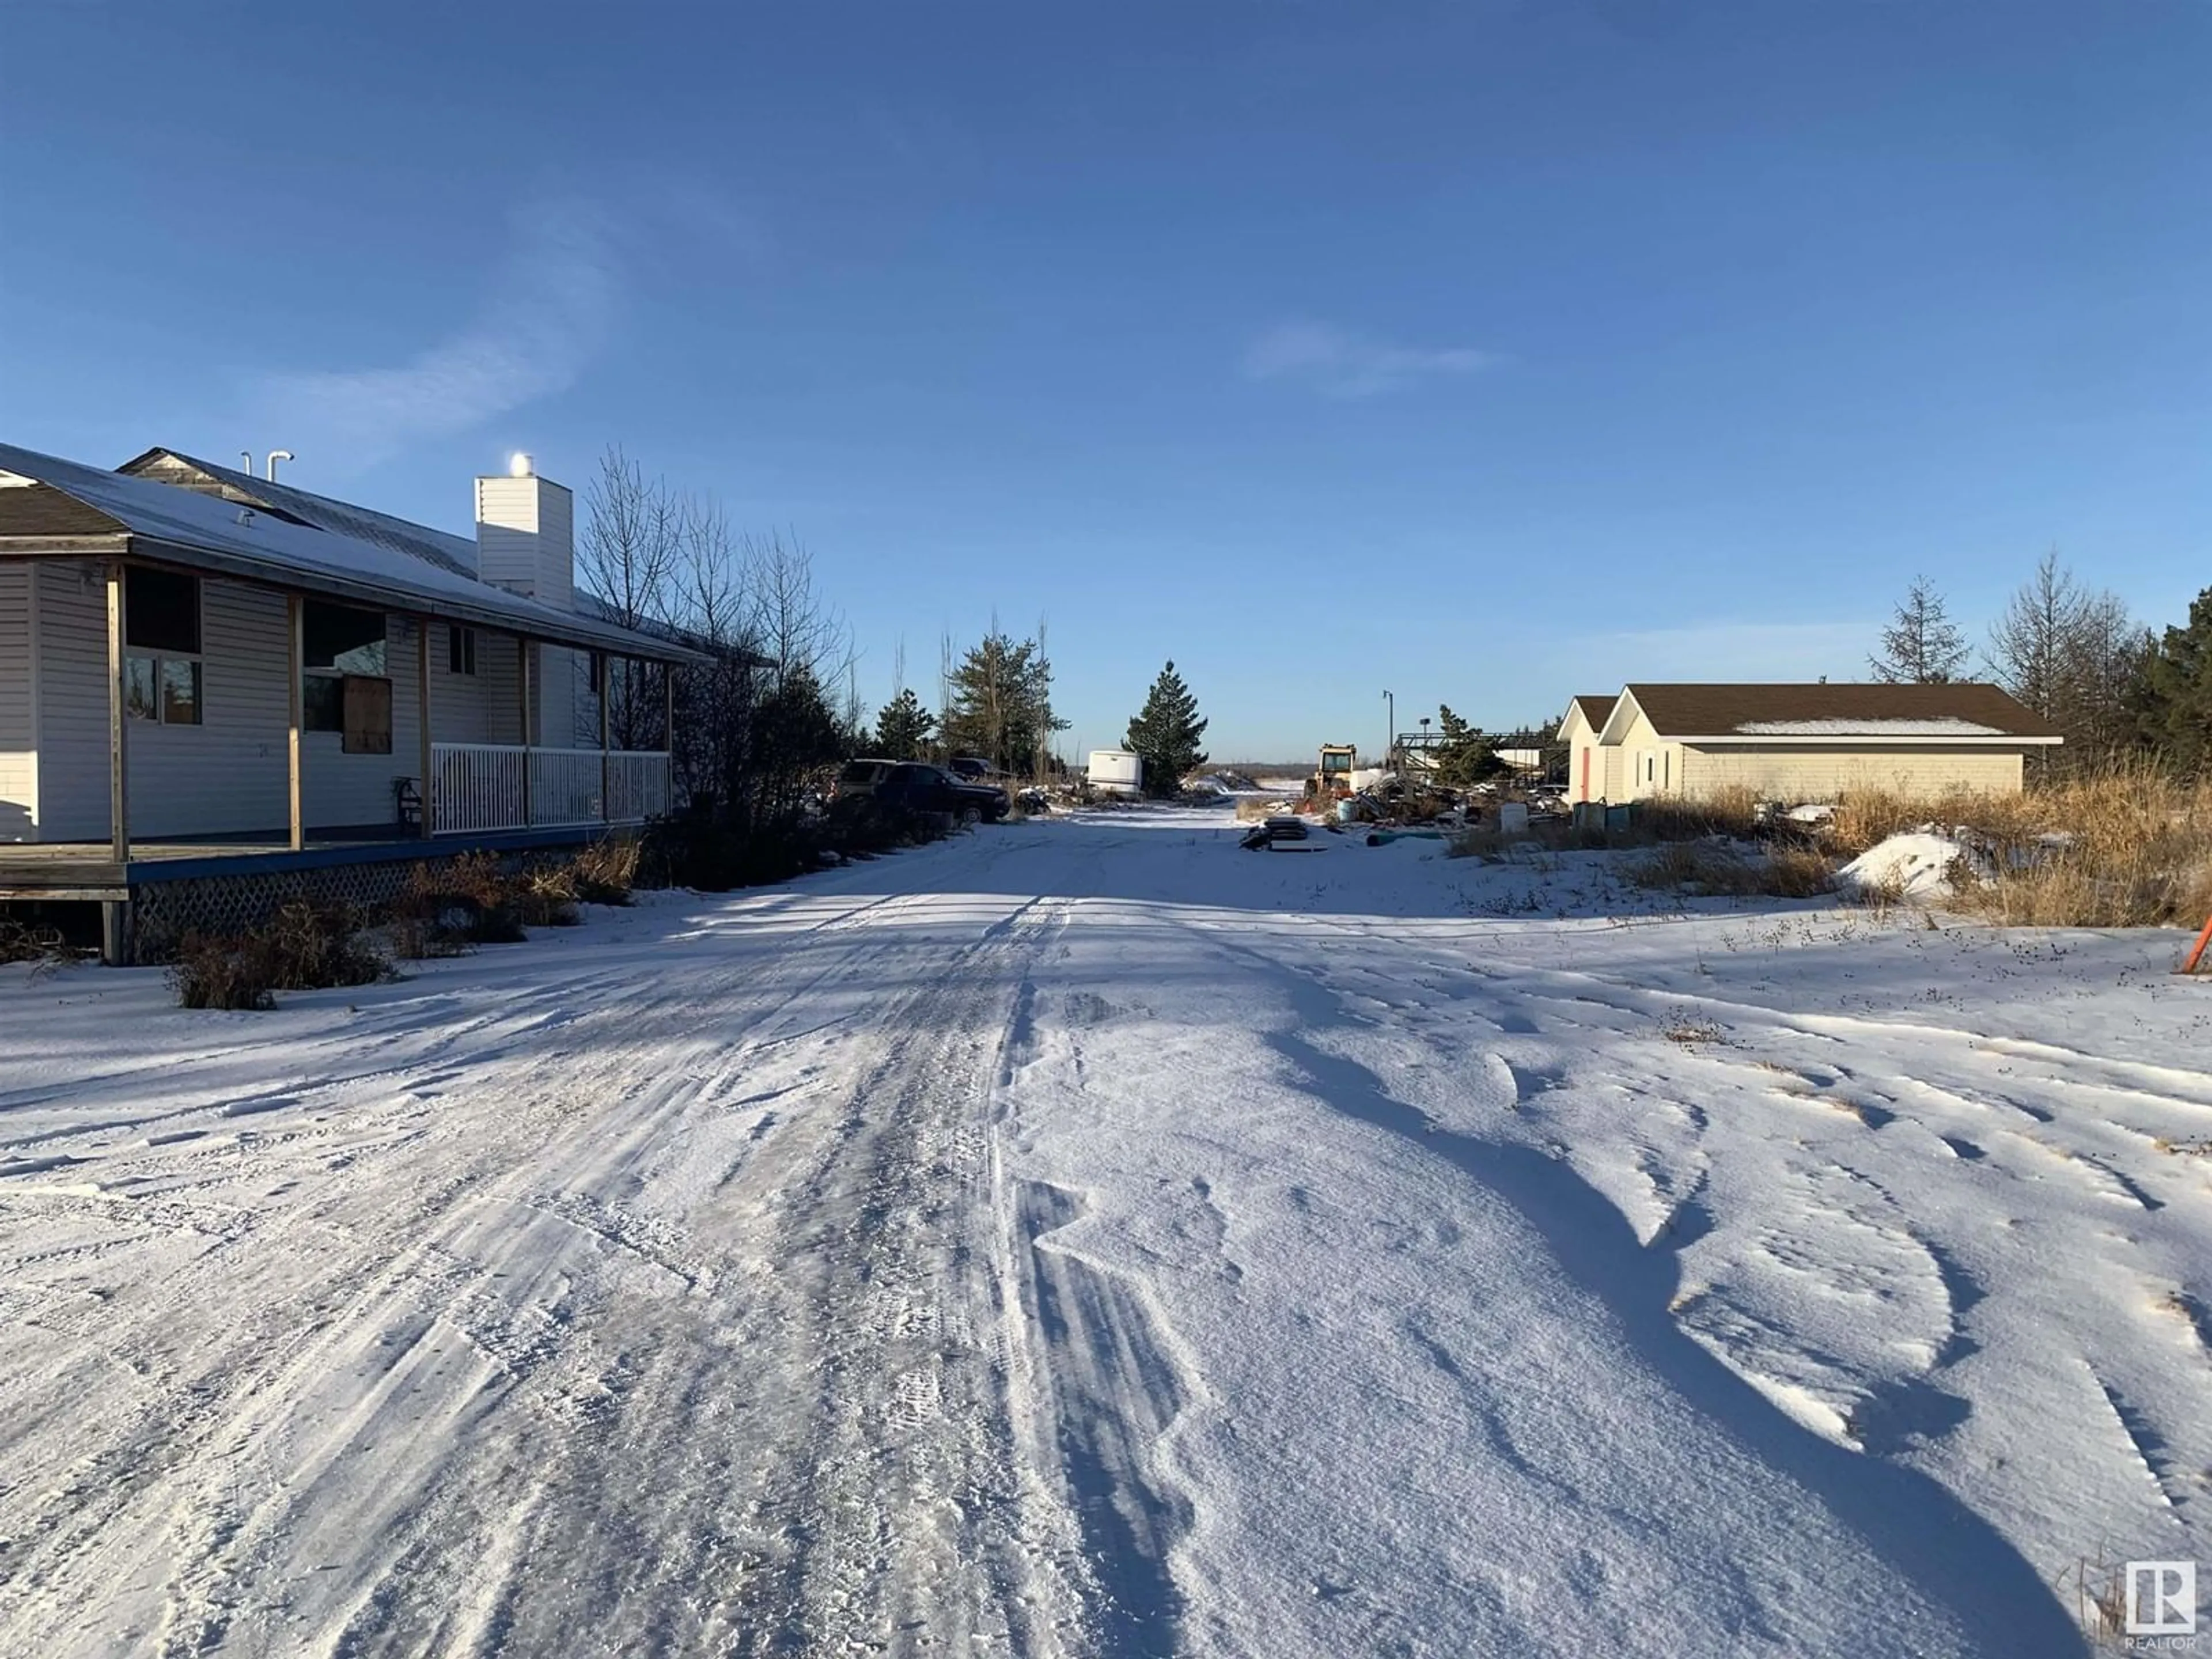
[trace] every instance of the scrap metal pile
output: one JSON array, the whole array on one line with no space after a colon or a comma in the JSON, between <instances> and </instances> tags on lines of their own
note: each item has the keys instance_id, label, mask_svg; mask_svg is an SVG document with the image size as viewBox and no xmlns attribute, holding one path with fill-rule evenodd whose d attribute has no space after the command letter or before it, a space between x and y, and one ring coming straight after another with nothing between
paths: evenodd
<instances>
[{"instance_id":1,"label":"scrap metal pile","mask_svg":"<svg viewBox=\"0 0 2212 1659\"><path fill-rule=\"evenodd\" d=\"M1480 783L1464 791L1385 772L1367 775L1363 787L1324 789L1313 779L1293 810L1287 799L1242 836L1239 846L1250 850L1319 850L1328 843L1314 839L1315 829L1338 836L1364 826L1365 844L1376 847L1401 838L1444 840L1462 830L1486 825L1512 833L1528 830L1532 817L1553 816L1564 809L1547 794L1527 802L1499 799L1494 785Z\"/></svg>"}]
</instances>

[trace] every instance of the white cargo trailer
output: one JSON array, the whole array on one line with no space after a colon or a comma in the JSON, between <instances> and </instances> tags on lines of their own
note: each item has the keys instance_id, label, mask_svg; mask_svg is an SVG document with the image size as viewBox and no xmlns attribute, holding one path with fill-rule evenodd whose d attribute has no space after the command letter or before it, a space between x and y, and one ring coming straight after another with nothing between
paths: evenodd
<instances>
[{"instance_id":1,"label":"white cargo trailer","mask_svg":"<svg viewBox=\"0 0 2212 1659\"><path fill-rule=\"evenodd\" d=\"M1097 750L1090 752L1086 775L1091 788L1098 793L1135 797L1142 793L1142 761L1137 754L1121 750Z\"/></svg>"}]
</instances>

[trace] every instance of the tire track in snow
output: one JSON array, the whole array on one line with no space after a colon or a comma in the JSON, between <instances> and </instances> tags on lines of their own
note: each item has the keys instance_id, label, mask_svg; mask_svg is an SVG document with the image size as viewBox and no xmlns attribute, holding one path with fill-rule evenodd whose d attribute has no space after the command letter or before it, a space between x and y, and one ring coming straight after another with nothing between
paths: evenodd
<instances>
[{"instance_id":1,"label":"tire track in snow","mask_svg":"<svg viewBox=\"0 0 2212 1659\"><path fill-rule=\"evenodd\" d=\"M102 1479L63 1493L51 1528L16 1532L9 1588L0 1591L0 1637L58 1653L93 1580L173 1584L163 1640L185 1650L222 1640L241 1651L295 1651L297 1632L273 1635L268 1598L332 1513L365 1498L376 1547L349 1565L361 1591L329 1624L347 1651L416 1651L438 1644L423 1613L446 1585L471 1582L486 1540L523 1536L540 1564L566 1560L587 1581L613 1548L635 1571L616 1582L635 1596L668 1568L672 1605L743 1578L744 1565L712 1534L737 1529L700 1495L744 1488L740 1460L766 1433L731 1434L730 1399L774 1394L762 1378L804 1364L775 1339L780 1303L738 1275L724 1288L702 1278L696 1255L631 1222L618 1199L674 1124L708 1108L708 1056L745 1066L744 1036L881 956L858 936L831 957L776 957L765 985L731 978L661 1006L576 993L576 979L559 976L464 1028L504 1039L478 1064L450 1028L417 1046L456 1068L444 1175L425 1183L412 1150L392 1190L325 1169L312 1188L254 1208L251 1257L187 1262L183 1282L233 1285L217 1345L169 1358L158 1325L114 1319L100 1363L128 1366L139 1379L132 1400L102 1410L108 1449ZM626 1316L623 1337L643 1354L635 1364L569 1329L568 1263L581 1267L602 1311L627 1258L692 1279L671 1321ZM391 1462L427 1404L483 1419L452 1468ZM526 1607L487 1612L471 1640L561 1639ZM326 1100L351 1101L375 1075L422 1076L421 1053L318 1090ZM307 1271L319 1316L301 1322L298 1287L258 1283L286 1260ZM352 1232L335 1231L317 1212L360 1190L377 1196ZM660 1379L654 1344L705 1349L700 1369ZM684 1477L687 1428L694 1446L721 1446L696 1485ZM334 1385L362 1403L303 1430ZM251 1173L238 1148L213 1158L222 1180ZM702 1011L735 996L738 1018L701 1026ZM467 1098L488 1089L505 1096L495 1114L471 1110ZM501 1492L502 1470L529 1468L541 1475ZM672 1644L685 1645L701 1627L662 1625ZM663 1080L635 1086L645 1055ZM709 1309L696 1308L702 1288L726 1291ZM665 1482L649 1497L637 1490L647 1469Z\"/></svg>"},{"instance_id":2,"label":"tire track in snow","mask_svg":"<svg viewBox=\"0 0 2212 1659\"><path fill-rule=\"evenodd\" d=\"M737 1650L748 1654L867 1650L961 1651L985 1644L1018 1654L1055 1652L1075 1604L1069 1564L1017 1455L1019 1437L1008 1389L992 1197L989 1116L999 1058L1020 1014L1019 986L1054 929L1031 900L874 1014L882 1047L805 1180L787 1194L781 1247L808 1322L801 1342L817 1382L802 1436L781 1447L753 1529L770 1554L756 1604L770 1616L743 1634Z\"/></svg>"}]
</instances>

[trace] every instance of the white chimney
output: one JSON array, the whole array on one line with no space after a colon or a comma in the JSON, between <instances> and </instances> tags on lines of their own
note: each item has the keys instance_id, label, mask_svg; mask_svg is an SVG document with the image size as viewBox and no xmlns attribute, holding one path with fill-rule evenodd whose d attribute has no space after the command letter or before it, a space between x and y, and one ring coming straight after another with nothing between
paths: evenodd
<instances>
[{"instance_id":1,"label":"white chimney","mask_svg":"<svg viewBox=\"0 0 2212 1659\"><path fill-rule=\"evenodd\" d=\"M527 472L516 476L480 477L476 480L477 525L481 579L568 611L574 608L573 495L566 487Z\"/></svg>"},{"instance_id":2,"label":"white chimney","mask_svg":"<svg viewBox=\"0 0 2212 1659\"><path fill-rule=\"evenodd\" d=\"M476 480L477 530L481 580L565 611L574 611L573 495L566 487L534 475L526 457L517 456L509 476L480 477ZM578 688L588 681L578 653L540 643L532 647L532 714L531 743L563 747L577 744L583 722L577 710Z\"/></svg>"}]
</instances>

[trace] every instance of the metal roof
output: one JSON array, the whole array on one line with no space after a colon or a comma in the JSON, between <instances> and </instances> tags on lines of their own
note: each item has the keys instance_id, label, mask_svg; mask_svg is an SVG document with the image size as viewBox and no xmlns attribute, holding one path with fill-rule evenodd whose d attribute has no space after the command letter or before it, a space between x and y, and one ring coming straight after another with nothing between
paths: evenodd
<instances>
[{"instance_id":1,"label":"metal roof","mask_svg":"<svg viewBox=\"0 0 2212 1659\"><path fill-rule=\"evenodd\" d=\"M258 504L326 532L379 543L475 580L478 566L478 550L474 540L276 481L256 478L250 473L208 462L172 449L156 447L116 468L116 471L189 488L165 473L180 470L198 472L226 498Z\"/></svg>"},{"instance_id":2,"label":"metal roof","mask_svg":"<svg viewBox=\"0 0 2212 1659\"><path fill-rule=\"evenodd\" d=\"M27 479L33 486L0 487L0 558L108 550L392 610L486 626L550 642L655 661L698 661L705 655L689 646L520 596L381 541L316 529L197 491L0 444L0 486ZM61 508L57 495L99 516L98 520Z\"/></svg>"}]
</instances>

